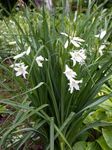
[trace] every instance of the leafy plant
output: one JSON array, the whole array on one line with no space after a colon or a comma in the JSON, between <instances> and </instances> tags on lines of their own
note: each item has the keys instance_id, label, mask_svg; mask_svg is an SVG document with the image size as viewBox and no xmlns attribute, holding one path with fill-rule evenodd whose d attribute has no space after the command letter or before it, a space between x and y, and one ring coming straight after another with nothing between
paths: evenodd
<instances>
[{"instance_id":1,"label":"leafy plant","mask_svg":"<svg viewBox=\"0 0 112 150\"><path fill-rule=\"evenodd\" d=\"M16 116L10 124L0 131L1 137L0 145L5 149L13 147L19 149L23 147L27 149L34 144L45 146L43 149L62 149L60 150L76 149L77 145L76 142L83 140L87 140L88 136L85 134L89 129L100 126L108 126L108 123L104 122L94 121L87 126L84 124L84 120L96 106L108 99L112 96L111 92L100 95L99 94L103 86L111 79L112 72L112 68L111 44L108 39L109 39L112 25L110 21L112 15L110 11L100 11L101 5L95 11L88 7L86 14L78 13L73 21L73 16L66 17L65 14L50 14L43 8L42 12L40 13L33 11L32 13L27 7L21 16L16 15L11 17L15 23L14 28L10 27L7 20L5 22L14 42L16 40L16 49L12 54L12 63L10 67L8 65L7 70L10 74L11 80L19 87L17 95L10 98L1 100L0 103L10 105L15 108L11 112ZM96 145L96 149L101 149L102 146L97 144L101 142L99 139L98 143L88 143L82 142L81 146L83 147L87 144L88 149ZM103 48L100 46L104 45Z\"/></svg>"}]
</instances>

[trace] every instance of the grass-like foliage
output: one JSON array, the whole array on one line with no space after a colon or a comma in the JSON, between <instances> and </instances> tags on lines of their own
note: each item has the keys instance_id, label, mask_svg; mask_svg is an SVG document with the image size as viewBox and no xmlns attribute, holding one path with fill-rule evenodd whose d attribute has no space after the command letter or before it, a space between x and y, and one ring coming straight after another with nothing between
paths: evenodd
<instances>
[{"instance_id":1,"label":"grass-like foliage","mask_svg":"<svg viewBox=\"0 0 112 150\"><path fill-rule=\"evenodd\" d=\"M111 38L112 24L111 20L112 14L111 10L103 10L101 6L95 7L90 3L85 14L77 12L75 14L71 14L52 12L49 14L44 8L38 12L29 10L29 8L25 8L24 12L20 12L14 16L10 16L10 21L7 19L4 20L4 27L8 29L6 34L3 31L1 39L5 36L8 43L16 46L11 49L10 56L11 65L6 67L3 60L0 66L5 70L6 70L9 75L10 80L14 83L14 87L18 89L18 94L14 91L14 96L10 98L0 100L0 103L11 107L8 112L11 117L11 121L12 121L0 128L0 143L4 150L12 147L18 150L23 147L27 149L31 147L35 142L37 145L41 144L47 150L69 150L75 149L75 143L78 141L87 139L87 130L99 126L105 126L108 124L104 122L98 122L96 121L90 124L86 125L83 122L86 117L94 108L96 106L103 102L112 96L112 92L99 94L103 85L108 84L112 74L112 58L111 47L112 49Z\"/></svg>"}]
</instances>

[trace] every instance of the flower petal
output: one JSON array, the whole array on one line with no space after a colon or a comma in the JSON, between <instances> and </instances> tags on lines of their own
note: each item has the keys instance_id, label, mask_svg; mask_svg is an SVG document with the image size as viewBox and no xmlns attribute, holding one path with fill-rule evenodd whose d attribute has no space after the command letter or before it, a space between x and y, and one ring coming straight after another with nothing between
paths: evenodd
<instances>
[{"instance_id":1,"label":"flower petal","mask_svg":"<svg viewBox=\"0 0 112 150\"><path fill-rule=\"evenodd\" d=\"M23 52L13 57L13 59L17 60L19 58L23 57L26 53L27 52Z\"/></svg>"},{"instance_id":2,"label":"flower petal","mask_svg":"<svg viewBox=\"0 0 112 150\"><path fill-rule=\"evenodd\" d=\"M76 41L72 39L70 41L75 47L79 48L81 43Z\"/></svg>"},{"instance_id":3,"label":"flower petal","mask_svg":"<svg viewBox=\"0 0 112 150\"><path fill-rule=\"evenodd\" d=\"M68 46L68 40L67 40L64 45L65 50Z\"/></svg>"}]
</instances>

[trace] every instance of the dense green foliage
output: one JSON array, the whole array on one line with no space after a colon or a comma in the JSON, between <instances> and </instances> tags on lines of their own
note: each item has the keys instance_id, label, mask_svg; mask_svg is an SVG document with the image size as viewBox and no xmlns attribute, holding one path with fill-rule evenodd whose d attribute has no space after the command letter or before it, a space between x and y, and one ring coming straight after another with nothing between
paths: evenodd
<instances>
[{"instance_id":1,"label":"dense green foliage","mask_svg":"<svg viewBox=\"0 0 112 150\"><path fill-rule=\"evenodd\" d=\"M97 6L90 1L88 8L84 14L80 9L74 13L66 14L65 10L61 13L57 11L55 12L49 12L43 7L39 12L35 10L32 11L27 7L22 11L3 20L0 21L0 30L1 34L0 39L0 46L1 62L0 66L4 76L0 81L2 90L5 90L11 94L7 97L9 98L1 97L0 104L1 114L6 113L7 119L1 124L0 133L0 144L3 150L8 149L35 149L35 146L41 145L46 150L79 150L83 149L87 150L91 149L98 150L107 150L112 149L111 138L112 133L110 132L112 123L111 117L112 101L111 99L112 95L112 89L111 85L112 81L112 45L111 41L112 27L112 13L111 8L107 10L103 9L103 5ZM79 86L75 83L76 87L72 91L66 75L66 64L77 74L76 79L80 83ZM84 53L81 57L77 56L76 64L74 66L71 57L71 53L79 52L84 49ZM16 66L19 63L23 63L24 73ZM84 57L83 63L79 61L79 57L82 61L82 56ZM8 79L10 82L6 83ZM41 57L37 60L40 55Z\"/></svg>"}]
</instances>

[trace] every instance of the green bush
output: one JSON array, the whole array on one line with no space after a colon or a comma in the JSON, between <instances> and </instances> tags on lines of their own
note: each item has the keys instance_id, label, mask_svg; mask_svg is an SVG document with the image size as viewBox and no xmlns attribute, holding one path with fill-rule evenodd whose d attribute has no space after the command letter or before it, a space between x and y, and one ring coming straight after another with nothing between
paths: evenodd
<instances>
[{"instance_id":1,"label":"green bush","mask_svg":"<svg viewBox=\"0 0 112 150\"><path fill-rule=\"evenodd\" d=\"M9 66L4 66L3 61L0 66L9 73L10 80L18 87L18 94L14 93L14 96L10 98L0 100L1 104L9 105L15 109L10 112L10 116L15 116L13 120L5 127L3 126L0 130L1 139L0 143L4 150L12 148L19 149L24 147L24 149L31 148L30 146L34 144L45 146L44 149L56 150L61 149L61 150L76 149L78 146L90 148L95 146L101 149L100 141L105 139L99 139L97 145L94 143L85 143L88 138L87 131L95 127L104 126L108 126L108 122L96 120L88 124L84 123L85 118L92 112L95 107L111 97L112 95L111 91L107 93L99 94L104 86L110 81L112 73L112 56L111 49L112 45L110 41L111 30L112 26L111 19L112 14L110 10L100 10L100 7L91 10L91 4L90 6L85 14L79 13L75 13L75 16L66 16L65 13L61 14L50 14L43 8L39 13L35 11L31 12L27 7L24 11L17 14L11 18L15 25L14 26L10 25L9 20L5 20L9 35L6 40L10 39L16 43L16 49L11 52L12 64ZM105 129L103 129L103 133L105 134ZM81 141L81 144L76 142ZM4 32L2 36L3 39Z\"/></svg>"}]
</instances>

